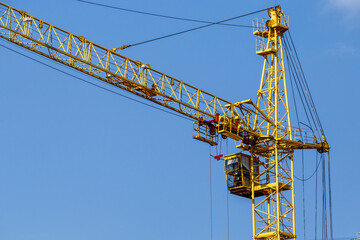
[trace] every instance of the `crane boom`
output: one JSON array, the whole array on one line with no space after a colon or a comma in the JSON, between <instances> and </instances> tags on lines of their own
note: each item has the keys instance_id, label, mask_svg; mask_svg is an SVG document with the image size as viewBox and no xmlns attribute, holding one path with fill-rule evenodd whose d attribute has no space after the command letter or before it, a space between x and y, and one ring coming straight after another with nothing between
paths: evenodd
<instances>
[{"instance_id":1,"label":"crane boom","mask_svg":"<svg viewBox=\"0 0 360 240\"><path fill-rule=\"evenodd\" d=\"M216 115L228 115L230 102L218 97L161 72L150 67L150 65L142 63L116 53L116 49L108 49L90 41L84 37L75 35L32 16L24 11L18 10L2 3L0 4L6 8L0 12L0 37L46 57L115 86L170 109L196 120L208 118L215 118ZM248 101L234 108L235 115L243 117L255 111L256 107L252 102Z\"/></svg>"},{"instance_id":2,"label":"crane boom","mask_svg":"<svg viewBox=\"0 0 360 240\"><path fill-rule=\"evenodd\" d=\"M239 123L243 129L246 129L254 135L261 135L261 130L256 125L253 116L258 115L264 122L273 124L257 107L253 102L249 100L234 104L229 101L225 100L152 68L148 65L116 53L116 49L108 49L90 41L84 37L75 35L35 17L22 10L18 10L0 2L0 6L5 7L0 10L0 37L38 54L53 60L119 88L177 112L195 120L214 119L218 116L240 119ZM193 138L217 145L212 136L200 137L200 126L198 126L198 134Z\"/></svg>"},{"instance_id":3,"label":"crane boom","mask_svg":"<svg viewBox=\"0 0 360 240\"><path fill-rule=\"evenodd\" d=\"M16 9L0 2L0 37L38 54L58 62L114 86L184 115L201 123L204 119L211 119L215 121L214 127L222 132L222 135L238 140L250 135L258 139L274 140L268 129L270 125L275 130L275 124L256 104L249 100L233 103L216 96L154 69L148 65L121 55L114 49L108 49L90 41L84 37L75 35L31 15L24 11ZM210 125L206 124L196 124L194 138L208 143L212 145L217 145L212 134L207 134ZM297 148L318 148L322 147L321 143L312 140L306 143L292 142L291 146ZM236 132L228 130L236 124ZM291 139L296 139L296 131ZM206 127L202 131L201 127Z\"/></svg>"}]
</instances>

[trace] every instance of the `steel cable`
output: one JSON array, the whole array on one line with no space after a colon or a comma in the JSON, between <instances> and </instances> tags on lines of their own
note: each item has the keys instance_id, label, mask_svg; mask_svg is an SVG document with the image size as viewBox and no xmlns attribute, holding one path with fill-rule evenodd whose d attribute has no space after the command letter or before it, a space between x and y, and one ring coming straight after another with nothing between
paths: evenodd
<instances>
[{"instance_id":1,"label":"steel cable","mask_svg":"<svg viewBox=\"0 0 360 240\"><path fill-rule=\"evenodd\" d=\"M300 178L294 175L294 176L297 180L305 182L311 179L318 171L319 167L321 163L322 162L317 160L319 159L316 159L316 167L313 173L308 177L304 179L302 178Z\"/></svg>"},{"instance_id":2,"label":"steel cable","mask_svg":"<svg viewBox=\"0 0 360 240\"><path fill-rule=\"evenodd\" d=\"M230 215L229 208L230 210L229 201L229 192L227 188L227 183L226 181L226 185L227 201L227 240L230 240ZM228 139L226 139L226 155L228 155L229 154L228 149Z\"/></svg>"},{"instance_id":3,"label":"steel cable","mask_svg":"<svg viewBox=\"0 0 360 240\"><path fill-rule=\"evenodd\" d=\"M290 73L293 77L295 85L296 85L297 91L305 112L305 114L311 129L312 129L312 125L309 116L309 114L311 115L311 111L310 113L308 113L308 111L305 104L306 103L306 99L305 98L305 102L300 90L301 89L299 85L297 80L298 78L297 72L295 70L294 66L293 61L291 58L290 51L287 45L286 39L284 42L285 52L288 64Z\"/></svg>"},{"instance_id":4,"label":"steel cable","mask_svg":"<svg viewBox=\"0 0 360 240\"><path fill-rule=\"evenodd\" d=\"M128 45L125 45L128 47L126 48L140 45L155 41L171 37L182 34L198 30L209 27L215 25L230 21L244 17L248 16L265 11L266 11L270 8L265 8L267 9L264 9L256 11L238 16L227 19L220 21L212 23L197 27L182 31L171 34L166 35L161 37L159 37L144 41Z\"/></svg>"},{"instance_id":5,"label":"steel cable","mask_svg":"<svg viewBox=\"0 0 360 240\"><path fill-rule=\"evenodd\" d=\"M209 144L209 173L210 197L210 228L211 240L213 240L213 211L212 194L212 166L211 162L212 160L211 147Z\"/></svg>"},{"instance_id":6,"label":"steel cable","mask_svg":"<svg viewBox=\"0 0 360 240\"><path fill-rule=\"evenodd\" d=\"M309 112L309 114L314 124L315 130L319 131L315 120L315 118L312 111L311 110L311 104L310 104L306 94L306 89L303 88L300 79L301 79L301 75L299 76L300 73L299 68L296 63L294 57L293 59L294 54L291 47L289 45L286 36L285 36L284 40L284 45L287 50L288 53L289 51L289 57L291 64L291 65L293 68L294 69L293 71L295 74L296 85L299 90L300 88L299 94L300 98L305 100L302 100L303 106L305 111L307 112L305 108L307 107ZM308 120L310 126L312 125L309 119ZM306 103L306 106L305 106L304 102ZM318 131L318 134L321 135L320 134ZM301 91L302 94L300 94ZM297 71L295 71L296 70L297 68Z\"/></svg>"},{"instance_id":7,"label":"steel cable","mask_svg":"<svg viewBox=\"0 0 360 240\"><path fill-rule=\"evenodd\" d=\"M290 32L289 33L284 35L285 39L285 42L286 40L292 56L292 60L297 69L299 74L299 78L298 78L300 82L303 87L304 95L309 109L312 109L312 113L311 115L315 124L319 127L321 134L324 135L324 133L321 122L319 117L309 88L307 82L301 63L297 54L296 48L293 42L291 37ZM290 41L288 40L287 35L289 35Z\"/></svg>"},{"instance_id":8,"label":"steel cable","mask_svg":"<svg viewBox=\"0 0 360 240\"><path fill-rule=\"evenodd\" d=\"M317 240L317 212L318 210L317 209L318 199L317 201L318 195L318 171L315 171L316 175L315 190L315 230L314 228L315 236L315 240ZM318 161L318 153L316 153L316 158Z\"/></svg>"},{"instance_id":9,"label":"steel cable","mask_svg":"<svg viewBox=\"0 0 360 240\"><path fill-rule=\"evenodd\" d=\"M315 115L317 119L320 129L323 135L324 135L324 133L320 119L315 105L311 94L309 88L306 77L303 70L301 63L298 56L296 48L292 39L290 31L289 30L289 35L292 45L294 49L296 58L299 64L299 66L301 70L302 75L305 83L305 85L308 90L309 97L314 110Z\"/></svg>"},{"instance_id":10,"label":"steel cable","mask_svg":"<svg viewBox=\"0 0 360 240\"><path fill-rule=\"evenodd\" d=\"M331 177L330 158L330 152L328 152L328 176L329 194L329 208L330 220L329 218L330 224L330 240L333 240L333 226L332 209L332 196L331 181Z\"/></svg>"},{"instance_id":11,"label":"steel cable","mask_svg":"<svg viewBox=\"0 0 360 240\"><path fill-rule=\"evenodd\" d=\"M87 80L86 80L62 70L50 65L38 60L20 52L10 48L4 45L0 44L0 46L11 51L29 59L48 67L52 69L67 75L84 82L104 90L130 100L144 105L161 111L181 118L188 120L193 122L193 120L184 116L180 115L152 105L130 97L113 90L107 88L96 84ZM56 62L58 64L62 66L65 66L61 64ZM32 52L31 52L28 50L30 53L34 53ZM6 40L0 39L4 41ZM85 73L81 73L84 74L85 76Z\"/></svg>"},{"instance_id":12,"label":"steel cable","mask_svg":"<svg viewBox=\"0 0 360 240\"><path fill-rule=\"evenodd\" d=\"M176 17L172 16L159 14L148 12L147 12L136 10L125 8L118 7L99 3L82 0L78 0L76 1L81 2L97 6L99 6L114 9L123 11L135 13L152 16L165 18L170 19L179 20L184 21L201 23L205 23L209 24L210 23L215 23L213 22L208 21L193 19L180 17ZM243 25L235 24L229 24L221 23L218 25L230 26L235 27L239 27L252 28L252 26Z\"/></svg>"},{"instance_id":13,"label":"steel cable","mask_svg":"<svg viewBox=\"0 0 360 240\"><path fill-rule=\"evenodd\" d=\"M294 75L290 74L289 73L290 77L290 82L293 98L293 102L294 102L296 117L299 130L300 128L300 121L297 105L293 83L294 81L292 76ZM288 61L287 62L288 69L290 69L290 65L287 51L286 50L285 48L285 54ZM301 131L300 131L302 142L303 140L303 135Z\"/></svg>"},{"instance_id":14,"label":"steel cable","mask_svg":"<svg viewBox=\"0 0 360 240\"><path fill-rule=\"evenodd\" d=\"M303 218L304 236L304 240L306 240L306 213L305 196L305 181L302 181L302 190L303 194L302 198L303 202ZM302 178L304 179L305 170L304 155L304 150L302 150Z\"/></svg>"}]
</instances>

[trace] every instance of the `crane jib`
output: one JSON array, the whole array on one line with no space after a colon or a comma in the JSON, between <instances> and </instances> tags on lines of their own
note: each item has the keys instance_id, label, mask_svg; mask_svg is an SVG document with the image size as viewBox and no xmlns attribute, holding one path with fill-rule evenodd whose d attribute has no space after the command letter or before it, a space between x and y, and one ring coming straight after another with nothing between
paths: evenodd
<instances>
[{"instance_id":1,"label":"crane jib","mask_svg":"<svg viewBox=\"0 0 360 240\"><path fill-rule=\"evenodd\" d=\"M30 15L24 11L18 10L1 3L0 5L6 6L0 17L0 37L53 60L84 73L158 104L198 121L209 118L212 119L218 114L224 118L240 118L244 128L249 128L260 135L260 130L254 121L249 121L249 116L256 114L251 108L253 104L245 102L242 104L234 104L174 78L151 68L150 66L123 56L109 49L105 48L90 41L82 36L78 36L54 26ZM259 114L262 119L264 117Z\"/></svg>"},{"instance_id":2,"label":"crane jib","mask_svg":"<svg viewBox=\"0 0 360 240\"><path fill-rule=\"evenodd\" d=\"M216 133L220 132L223 137L228 137L238 140L243 140L248 134L253 140L264 139L270 140L275 139L268 132L268 125L273 131L276 125L250 100L234 103L227 101L151 68L149 65L128 58L119 54L114 51L93 43L82 36L78 36L54 26L28 14L24 11L18 10L0 2L5 7L0 16L0 37L46 57L117 87L189 117L199 122L214 119L219 116L218 123L206 131L211 132L214 136L214 128ZM195 139L204 140L212 145L216 145L213 140L206 139L208 134L203 138L199 132L193 135ZM319 142L308 142L306 147L318 148ZM298 143L291 147L302 148ZM194 126L194 130L199 128L203 126ZM296 139L296 132L292 134Z\"/></svg>"}]
</instances>

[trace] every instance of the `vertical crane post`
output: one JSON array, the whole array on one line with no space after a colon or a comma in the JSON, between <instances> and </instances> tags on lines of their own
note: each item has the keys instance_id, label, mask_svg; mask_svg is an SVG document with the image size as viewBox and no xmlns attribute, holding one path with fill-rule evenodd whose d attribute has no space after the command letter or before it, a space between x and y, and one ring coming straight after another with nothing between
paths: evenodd
<instances>
[{"instance_id":1,"label":"vertical crane post","mask_svg":"<svg viewBox=\"0 0 360 240\"><path fill-rule=\"evenodd\" d=\"M282 8L278 6L274 8L270 8L268 12L270 19L263 24L256 22L254 34L258 37L258 44L257 54L264 57L264 62L261 83L258 93L256 105L276 126L267 125L266 133L274 138L272 141L267 141L264 145L268 146L261 153L252 147L250 151L252 158L258 157L262 160L262 164L260 174L256 176L252 175L252 187L253 231L253 239L296 239L295 230L294 205L293 149L284 149L278 141L282 139L292 140L292 134L290 118L283 51L282 35L289 29L287 21L287 16L283 14Z\"/></svg>"}]
</instances>

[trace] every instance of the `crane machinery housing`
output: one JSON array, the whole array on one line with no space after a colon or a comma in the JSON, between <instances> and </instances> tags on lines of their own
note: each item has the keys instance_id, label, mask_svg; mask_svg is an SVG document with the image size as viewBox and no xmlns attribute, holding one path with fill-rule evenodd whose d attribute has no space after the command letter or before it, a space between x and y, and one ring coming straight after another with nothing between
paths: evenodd
<instances>
[{"instance_id":1,"label":"crane machinery housing","mask_svg":"<svg viewBox=\"0 0 360 240\"><path fill-rule=\"evenodd\" d=\"M257 54L264 58L260 88L255 102L250 99L233 103L177 79L152 68L148 65L131 59L116 52L117 49L108 49L90 41L84 37L75 35L33 16L26 12L0 2L0 37L10 42L121 89L183 115L194 120L193 131L194 139L216 146L220 137L233 139L240 152L224 156L227 187L231 194L250 199L252 203L253 239L296 239L294 199L294 151L298 149L315 149L321 153L328 152L330 148L327 142L323 131L295 128L291 123L284 58L283 36L289 30L288 19L279 5L268 9L269 19L265 21L257 20L253 22L253 33L257 39Z\"/></svg>"}]
</instances>

